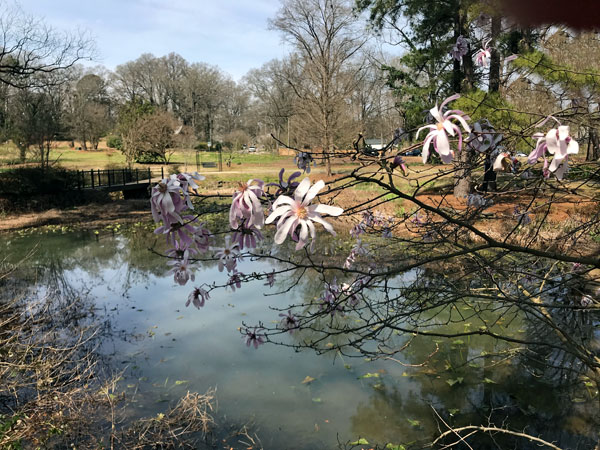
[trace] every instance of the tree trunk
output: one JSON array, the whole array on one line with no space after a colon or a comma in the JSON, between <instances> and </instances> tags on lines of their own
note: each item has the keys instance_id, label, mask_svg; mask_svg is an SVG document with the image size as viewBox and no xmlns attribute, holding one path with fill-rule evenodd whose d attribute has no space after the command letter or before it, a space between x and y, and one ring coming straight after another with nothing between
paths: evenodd
<instances>
[{"instance_id":1,"label":"tree trunk","mask_svg":"<svg viewBox=\"0 0 600 450\"><path fill-rule=\"evenodd\" d=\"M500 87L500 54L496 46L497 38L500 34L501 30L501 16L494 15L491 19L491 56L490 60L489 83L489 92L498 92Z\"/></svg>"},{"instance_id":2,"label":"tree trunk","mask_svg":"<svg viewBox=\"0 0 600 450\"><path fill-rule=\"evenodd\" d=\"M455 198L466 201L468 196L471 192L472 188L471 171L471 161L472 157L468 146L464 146L461 151L458 159L455 160L456 173L455 177L454 194Z\"/></svg>"},{"instance_id":3,"label":"tree trunk","mask_svg":"<svg viewBox=\"0 0 600 450\"><path fill-rule=\"evenodd\" d=\"M26 161L26 157L27 149L28 146L24 145L20 145L18 146L19 150L19 158L21 163L23 163Z\"/></svg>"}]
</instances>

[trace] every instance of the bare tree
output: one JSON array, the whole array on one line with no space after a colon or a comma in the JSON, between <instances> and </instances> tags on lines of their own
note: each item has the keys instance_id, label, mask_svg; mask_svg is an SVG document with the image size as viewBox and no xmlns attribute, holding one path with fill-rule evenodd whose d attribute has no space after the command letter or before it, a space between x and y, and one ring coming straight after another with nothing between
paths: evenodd
<instances>
[{"instance_id":1,"label":"bare tree","mask_svg":"<svg viewBox=\"0 0 600 450\"><path fill-rule=\"evenodd\" d=\"M270 26L283 34L284 38L293 44L299 55L296 70L288 74L287 79L299 100L298 106L319 135L327 168L327 173L331 174L330 154L333 149L334 136L340 127L340 111L345 106L344 100L352 91L356 82L355 74L363 69L363 64L349 65L359 57L359 52L366 42L366 37L358 29L358 18L353 14L351 6L345 0L285 0L275 19L270 22Z\"/></svg>"},{"instance_id":2,"label":"bare tree","mask_svg":"<svg viewBox=\"0 0 600 450\"><path fill-rule=\"evenodd\" d=\"M84 60L91 60L95 54L95 48L92 40L87 33L81 31L76 33L61 32L54 29L41 20L23 11L17 3L3 2L0 6L0 82L17 88L45 86L49 83L60 83L66 81L60 77L33 77L37 74L49 74L62 71L73 66L78 62Z\"/></svg>"}]
</instances>

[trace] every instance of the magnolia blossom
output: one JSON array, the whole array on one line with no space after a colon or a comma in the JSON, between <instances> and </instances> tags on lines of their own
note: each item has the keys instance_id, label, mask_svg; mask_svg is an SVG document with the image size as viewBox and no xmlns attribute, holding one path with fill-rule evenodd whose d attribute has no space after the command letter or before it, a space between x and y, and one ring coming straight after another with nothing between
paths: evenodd
<instances>
[{"instance_id":1,"label":"magnolia blossom","mask_svg":"<svg viewBox=\"0 0 600 450\"><path fill-rule=\"evenodd\" d=\"M180 181L174 178L169 178L162 180L153 187L151 195L151 210L154 221L158 223L162 220L166 226L170 226L173 222L183 222L180 213L189 207L187 205L180 196L182 189Z\"/></svg>"},{"instance_id":2,"label":"magnolia blossom","mask_svg":"<svg viewBox=\"0 0 600 450\"><path fill-rule=\"evenodd\" d=\"M548 152L549 153L554 156L548 170L555 173L559 180L563 178L568 166L568 155L573 154L577 154L579 150L579 146L577 142L569 136L569 126L558 126L558 129L551 129L547 134L545 140Z\"/></svg>"},{"instance_id":3,"label":"magnolia blossom","mask_svg":"<svg viewBox=\"0 0 600 450\"><path fill-rule=\"evenodd\" d=\"M450 51L450 55L457 61L461 61L462 57L468 53L469 41L461 35L457 38L456 42Z\"/></svg>"},{"instance_id":4,"label":"magnolia blossom","mask_svg":"<svg viewBox=\"0 0 600 450\"><path fill-rule=\"evenodd\" d=\"M174 267L171 270L174 276L174 281L178 284L182 286L186 284L190 279L194 282L195 278L194 269L191 263L186 259L174 259L166 263Z\"/></svg>"},{"instance_id":5,"label":"magnolia blossom","mask_svg":"<svg viewBox=\"0 0 600 450\"><path fill-rule=\"evenodd\" d=\"M466 132L472 132L466 121L468 118L461 110L450 110L442 113L443 107L448 103L459 98L460 94L456 94L443 101L439 108L436 106L430 110L430 113L437 122L435 125L429 125L419 128L416 135L417 140L421 130L428 129L430 130L425 139L423 146L423 163L426 163L429 155L429 148L432 143L444 163L449 163L453 160L454 153L450 148L450 144L448 135L453 136L458 135L458 151L462 150L462 133L459 126L451 121L453 119L458 121Z\"/></svg>"},{"instance_id":6,"label":"magnolia blossom","mask_svg":"<svg viewBox=\"0 0 600 450\"><path fill-rule=\"evenodd\" d=\"M310 153L304 152L300 152L294 157L294 161L298 168L309 174L311 170L311 162L314 167L316 164L313 158Z\"/></svg>"},{"instance_id":7,"label":"magnolia blossom","mask_svg":"<svg viewBox=\"0 0 600 450\"><path fill-rule=\"evenodd\" d=\"M202 288L196 287L189 296L185 306L188 307L191 303L198 309L204 306L206 299L207 301L210 297L208 292Z\"/></svg>"},{"instance_id":8,"label":"magnolia blossom","mask_svg":"<svg viewBox=\"0 0 600 450\"><path fill-rule=\"evenodd\" d=\"M227 284L231 289L234 293L236 289L240 289L242 285L242 278L243 274L234 269L232 274L231 274Z\"/></svg>"},{"instance_id":9,"label":"magnolia blossom","mask_svg":"<svg viewBox=\"0 0 600 450\"><path fill-rule=\"evenodd\" d=\"M309 205L319 191L326 185L322 179L311 186L310 178L304 178L294 192L294 198L283 195L277 198L273 205L273 211L266 220L267 224L272 223L278 216L277 229L274 240L276 244L282 244L285 240L287 235L297 238L296 250L303 248L308 242L309 232L313 243L316 238L316 232L313 221L319 223L329 232L333 235L337 235L332 226L321 217L321 214L328 214L332 216L338 216L344 212L342 208L322 204L314 205Z\"/></svg>"},{"instance_id":10,"label":"magnolia blossom","mask_svg":"<svg viewBox=\"0 0 600 450\"><path fill-rule=\"evenodd\" d=\"M494 162L493 166L493 170L497 172L503 172L512 173L516 171L520 165L520 162L515 158L511 156L509 152L499 152Z\"/></svg>"},{"instance_id":11,"label":"magnolia blossom","mask_svg":"<svg viewBox=\"0 0 600 450\"><path fill-rule=\"evenodd\" d=\"M234 229L238 228L240 224L239 219L246 219L248 227L253 225L260 230L264 223L264 213L259 199L264 195L263 186L264 188L264 181L257 179L251 179L245 184L240 184L238 189L234 194L229 216L230 226Z\"/></svg>"},{"instance_id":12,"label":"magnolia blossom","mask_svg":"<svg viewBox=\"0 0 600 450\"><path fill-rule=\"evenodd\" d=\"M264 238L259 229L253 225L247 227L244 220L236 230L232 234L232 238L233 242L238 243L239 249L243 250L245 248L253 249L257 247L257 241L259 242L263 240Z\"/></svg>"},{"instance_id":13,"label":"magnolia blossom","mask_svg":"<svg viewBox=\"0 0 600 450\"><path fill-rule=\"evenodd\" d=\"M192 236L193 241L197 249L202 252L206 252L210 249L210 245L212 238L212 234L206 227L204 222L199 222L194 228Z\"/></svg>"},{"instance_id":14,"label":"magnolia blossom","mask_svg":"<svg viewBox=\"0 0 600 450\"><path fill-rule=\"evenodd\" d=\"M256 350L260 344L265 344L265 338L264 334L260 334L260 327L253 327L252 329L248 327L245 329L243 338L246 340L246 344L249 348L252 344Z\"/></svg>"},{"instance_id":15,"label":"magnolia blossom","mask_svg":"<svg viewBox=\"0 0 600 450\"><path fill-rule=\"evenodd\" d=\"M408 173L407 167L404 160L401 155L396 155L394 159L392 161L390 165L390 167L393 171L396 167L400 167L406 177Z\"/></svg>"},{"instance_id":16,"label":"magnolia blossom","mask_svg":"<svg viewBox=\"0 0 600 450\"><path fill-rule=\"evenodd\" d=\"M279 173L279 183L269 183L265 186L275 186L278 188L274 195L276 196L287 193L293 190L298 186L299 182L293 180L301 175L301 172L297 171L293 173L288 177L287 181L284 181L283 176L285 170L286 169L282 168Z\"/></svg>"},{"instance_id":17,"label":"magnolia blossom","mask_svg":"<svg viewBox=\"0 0 600 450\"><path fill-rule=\"evenodd\" d=\"M540 158L544 158L544 176L550 172L555 173L557 178L561 180L568 168L568 158L570 154L577 154L579 151L579 145L569 134L569 126L559 126L550 130L544 135L541 133L537 133L532 136L537 140L536 147L528 157L528 164L535 164ZM554 156L549 166L545 156L546 150L549 154Z\"/></svg>"},{"instance_id":18,"label":"magnolia blossom","mask_svg":"<svg viewBox=\"0 0 600 450\"><path fill-rule=\"evenodd\" d=\"M275 270L274 269L271 273L267 274L266 275L267 280L266 283L264 283L265 286L269 286L271 289L274 285L276 280L275 274Z\"/></svg>"},{"instance_id":19,"label":"magnolia blossom","mask_svg":"<svg viewBox=\"0 0 600 450\"><path fill-rule=\"evenodd\" d=\"M497 132L487 119L478 121L473 124L473 129L467 140L467 144L472 148L479 152L483 153L490 149L494 149L503 138L502 134Z\"/></svg>"},{"instance_id":20,"label":"magnolia blossom","mask_svg":"<svg viewBox=\"0 0 600 450\"><path fill-rule=\"evenodd\" d=\"M239 255L239 247L237 242L230 243L231 237L226 235L225 240L225 247L220 249L215 253L215 257L219 258L218 265L218 269L221 273L225 267L229 272L235 269Z\"/></svg>"},{"instance_id":21,"label":"magnolia blossom","mask_svg":"<svg viewBox=\"0 0 600 450\"><path fill-rule=\"evenodd\" d=\"M484 45L477 53L475 59L476 64L481 67L488 67L490 62L491 56L491 49L488 47L489 41L484 44Z\"/></svg>"},{"instance_id":22,"label":"magnolia blossom","mask_svg":"<svg viewBox=\"0 0 600 450\"><path fill-rule=\"evenodd\" d=\"M205 177L196 172L193 173L180 173L176 175L171 175L171 179L174 179L180 182L182 194L189 209L194 209L189 195L188 190L189 189L196 191L199 187L195 181L201 181L205 179Z\"/></svg>"},{"instance_id":23,"label":"magnolia blossom","mask_svg":"<svg viewBox=\"0 0 600 450\"><path fill-rule=\"evenodd\" d=\"M280 312L279 317L282 317L281 322L281 328L287 331L289 331L291 335L295 330L299 328L298 320L293 314L289 309L287 314L281 313Z\"/></svg>"}]
</instances>

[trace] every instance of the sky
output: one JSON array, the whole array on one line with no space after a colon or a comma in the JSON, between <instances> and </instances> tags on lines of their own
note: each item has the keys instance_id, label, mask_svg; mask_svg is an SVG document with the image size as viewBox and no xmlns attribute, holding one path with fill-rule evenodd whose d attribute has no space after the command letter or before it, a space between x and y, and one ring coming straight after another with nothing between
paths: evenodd
<instances>
[{"instance_id":1,"label":"sky","mask_svg":"<svg viewBox=\"0 0 600 450\"><path fill-rule=\"evenodd\" d=\"M283 57L288 51L288 46L282 42L281 36L275 31L268 30L268 19L274 17L279 7L279 0L20 0L21 8L27 13L44 19L48 25L61 30L76 31L80 29L88 30L95 40L99 56L91 65L102 64L112 71L117 65L136 59L144 52L160 56L173 52L180 54L189 62L202 62L217 66L238 80L251 69L259 67L271 59Z\"/></svg>"}]
</instances>

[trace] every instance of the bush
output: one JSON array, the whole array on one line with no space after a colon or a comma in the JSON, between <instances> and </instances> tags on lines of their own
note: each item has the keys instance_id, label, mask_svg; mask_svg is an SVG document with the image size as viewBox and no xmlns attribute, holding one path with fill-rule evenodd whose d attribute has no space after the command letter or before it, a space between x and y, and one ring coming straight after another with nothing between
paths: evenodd
<instances>
[{"instance_id":1,"label":"bush","mask_svg":"<svg viewBox=\"0 0 600 450\"><path fill-rule=\"evenodd\" d=\"M161 164L165 163L163 156L153 152L144 152L136 158L135 162L143 164Z\"/></svg>"},{"instance_id":2,"label":"bush","mask_svg":"<svg viewBox=\"0 0 600 450\"><path fill-rule=\"evenodd\" d=\"M123 145L121 136L117 135L111 135L107 136L106 141L107 147L112 148L119 150L122 150Z\"/></svg>"},{"instance_id":3,"label":"bush","mask_svg":"<svg viewBox=\"0 0 600 450\"><path fill-rule=\"evenodd\" d=\"M202 141L196 144L194 148L196 150L208 150L208 145L206 142L202 142Z\"/></svg>"},{"instance_id":4,"label":"bush","mask_svg":"<svg viewBox=\"0 0 600 450\"><path fill-rule=\"evenodd\" d=\"M77 188L77 172L58 168L47 168L43 170L40 167L28 168L21 168L13 169L0 173L0 195L28 196L44 194L58 194L72 190Z\"/></svg>"}]
</instances>

